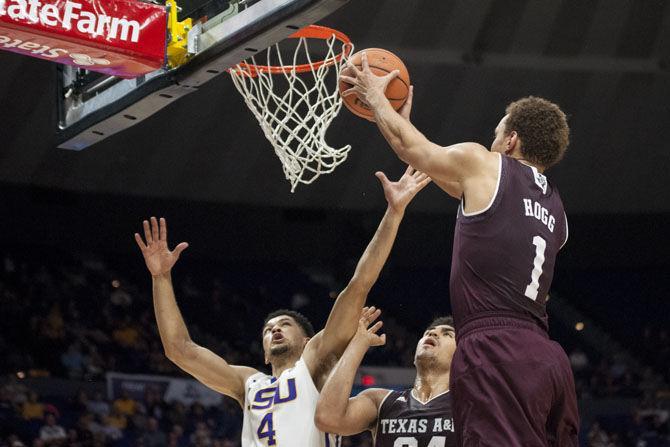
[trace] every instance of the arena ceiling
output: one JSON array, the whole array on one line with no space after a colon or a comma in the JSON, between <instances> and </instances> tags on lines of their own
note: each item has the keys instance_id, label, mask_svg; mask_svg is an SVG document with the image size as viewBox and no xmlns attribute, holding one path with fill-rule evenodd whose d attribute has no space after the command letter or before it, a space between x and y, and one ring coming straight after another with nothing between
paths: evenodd
<instances>
[{"instance_id":1,"label":"arena ceiling","mask_svg":"<svg viewBox=\"0 0 670 447\"><path fill-rule=\"evenodd\" d=\"M358 48L381 47L397 53L408 65L416 93L412 122L432 140L444 145L468 139L488 145L507 102L530 94L547 97L559 103L569 115L572 131L571 146L563 164L549 172L561 191L568 212L584 214L670 212L670 188L667 181L670 163L670 2L657 0L353 0L322 22L348 33ZM377 209L384 203L373 172L383 169L394 176L403 169L374 126L342 110L328 134L332 144L353 144L349 160L332 174L291 194L275 154L229 79L221 77L148 120L81 153L55 149L55 68L49 63L0 52L0 136L0 182L14 185L5 191L14 191L19 184L74 191L193 200L229 204L355 210ZM455 204L433 186L417 200L416 209L432 213L453 213Z\"/></svg>"}]
</instances>

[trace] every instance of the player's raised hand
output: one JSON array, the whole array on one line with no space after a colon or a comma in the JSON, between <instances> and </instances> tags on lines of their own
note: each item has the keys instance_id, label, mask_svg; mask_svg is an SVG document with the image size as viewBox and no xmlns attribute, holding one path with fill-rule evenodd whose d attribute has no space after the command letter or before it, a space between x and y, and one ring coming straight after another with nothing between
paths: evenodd
<instances>
[{"instance_id":1,"label":"player's raised hand","mask_svg":"<svg viewBox=\"0 0 670 447\"><path fill-rule=\"evenodd\" d=\"M188 243L184 242L180 243L170 252L167 241L167 226L164 218L160 218L160 223L155 217L151 217L150 221L144 220L143 225L145 240L137 233L135 233L135 239L141 251L148 269L153 276L158 276L169 272L179 258L182 252L188 247Z\"/></svg>"},{"instance_id":2,"label":"player's raised hand","mask_svg":"<svg viewBox=\"0 0 670 447\"><path fill-rule=\"evenodd\" d=\"M373 307L364 307L361 314L357 331L357 332L353 338L365 344L369 347L385 345L386 340L386 335L384 334L378 335L377 333L383 325L382 321L375 322L381 314L381 310Z\"/></svg>"},{"instance_id":3,"label":"player's raised hand","mask_svg":"<svg viewBox=\"0 0 670 447\"><path fill-rule=\"evenodd\" d=\"M391 182L383 172L376 172L375 175L380 181L384 190L384 194L389 206L396 212L403 213L407 206L416 195L420 191L432 181L427 174L415 170L409 165L403 176L397 182Z\"/></svg>"},{"instance_id":4,"label":"player's raised hand","mask_svg":"<svg viewBox=\"0 0 670 447\"><path fill-rule=\"evenodd\" d=\"M371 71L369 65L366 52L363 51L361 57L361 67L360 71L351 60L347 61L347 67L351 76L341 75L340 80L353 86L341 93L345 96L357 94L361 101L373 109L379 104L379 101L388 101L385 95L386 88L391 81L399 75L399 70L395 70L383 76L378 76Z\"/></svg>"}]
</instances>

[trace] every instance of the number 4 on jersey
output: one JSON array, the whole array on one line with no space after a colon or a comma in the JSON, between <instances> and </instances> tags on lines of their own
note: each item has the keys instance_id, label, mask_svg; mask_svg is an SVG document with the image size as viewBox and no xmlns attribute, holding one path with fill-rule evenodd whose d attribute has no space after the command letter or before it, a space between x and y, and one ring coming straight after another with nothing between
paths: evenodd
<instances>
[{"instance_id":1,"label":"number 4 on jersey","mask_svg":"<svg viewBox=\"0 0 670 447\"><path fill-rule=\"evenodd\" d=\"M267 445L272 446L276 445L275 434L273 427L273 413L269 411L263 418L257 431L257 433L259 440L264 440L262 439L267 438Z\"/></svg>"}]
</instances>

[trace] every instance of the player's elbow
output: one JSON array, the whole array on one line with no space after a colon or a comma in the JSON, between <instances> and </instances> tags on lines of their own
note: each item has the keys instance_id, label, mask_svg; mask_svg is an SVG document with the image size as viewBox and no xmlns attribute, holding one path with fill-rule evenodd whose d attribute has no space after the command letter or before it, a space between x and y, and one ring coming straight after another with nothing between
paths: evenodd
<instances>
[{"instance_id":1,"label":"player's elbow","mask_svg":"<svg viewBox=\"0 0 670 447\"><path fill-rule=\"evenodd\" d=\"M317 428L321 431L327 433L341 434L340 431L342 428L338 422L342 420L342 416L338 416L336 412L321 400L320 400L317 406L314 418L314 422Z\"/></svg>"},{"instance_id":2,"label":"player's elbow","mask_svg":"<svg viewBox=\"0 0 670 447\"><path fill-rule=\"evenodd\" d=\"M328 411L323 409L321 405L319 405L316 410L314 418L314 422L316 426L320 431L328 433L335 433L334 428L332 423L333 419L328 415Z\"/></svg>"},{"instance_id":3,"label":"player's elbow","mask_svg":"<svg viewBox=\"0 0 670 447\"><path fill-rule=\"evenodd\" d=\"M167 358L175 364L179 365L187 361L189 358L194 356L194 353L192 351L193 347L189 346L189 342L185 342L172 342L164 343L164 352Z\"/></svg>"},{"instance_id":4,"label":"player's elbow","mask_svg":"<svg viewBox=\"0 0 670 447\"><path fill-rule=\"evenodd\" d=\"M347 286L347 295L359 299L365 299L374 285L378 278L378 275L372 274L365 272L363 267L362 271L356 271Z\"/></svg>"},{"instance_id":5,"label":"player's elbow","mask_svg":"<svg viewBox=\"0 0 670 447\"><path fill-rule=\"evenodd\" d=\"M416 140L407 138L399 138L395 146L396 148L396 153L399 159L405 163L411 165L416 164L417 157L419 157L420 151L420 146L418 145Z\"/></svg>"},{"instance_id":6,"label":"player's elbow","mask_svg":"<svg viewBox=\"0 0 670 447\"><path fill-rule=\"evenodd\" d=\"M434 151L437 146L424 137L409 140L404 144L402 150L398 151L397 155L402 161L418 170L422 171L429 175L430 165L429 161Z\"/></svg>"},{"instance_id":7,"label":"player's elbow","mask_svg":"<svg viewBox=\"0 0 670 447\"><path fill-rule=\"evenodd\" d=\"M182 354L179 348L173 344L164 344L164 353L167 358L174 363L178 363L179 359L181 358Z\"/></svg>"}]
</instances>

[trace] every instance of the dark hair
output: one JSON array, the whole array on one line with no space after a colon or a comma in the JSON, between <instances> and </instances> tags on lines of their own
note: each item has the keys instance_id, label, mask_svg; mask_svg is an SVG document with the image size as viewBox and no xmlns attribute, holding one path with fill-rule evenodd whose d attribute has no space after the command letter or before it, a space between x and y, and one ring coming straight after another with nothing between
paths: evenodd
<instances>
[{"instance_id":1,"label":"dark hair","mask_svg":"<svg viewBox=\"0 0 670 447\"><path fill-rule=\"evenodd\" d=\"M516 131L521 141L521 152L526 160L540 165L545 168L549 168L561 160L569 144L569 129L566 116L559 106L543 98L529 96L510 103L506 108L507 118L505 128L505 136L511 132Z\"/></svg>"},{"instance_id":2,"label":"dark hair","mask_svg":"<svg viewBox=\"0 0 670 447\"><path fill-rule=\"evenodd\" d=\"M279 316L284 315L288 316L294 319L301 328L306 336L312 338L315 334L315 332L312 324L307 317L300 313L292 310L284 309L280 309L274 311L267 315L264 321L264 326L270 320L274 318Z\"/></svg>"},{"instance_id":3,"label":"dark hair","mask_svg":"<svg viewBox=\"0 0 670 447\"><path fill-rule=\"evenodd\" d=\"M446 325L452 327L454 327L454 323L453 318L452 316L441 316L443 317L438 317L434 319L426 329L427 330L434 328L441 325Z\"/></svg>"}]
</instances>

